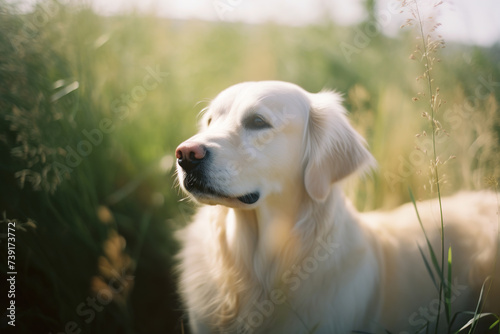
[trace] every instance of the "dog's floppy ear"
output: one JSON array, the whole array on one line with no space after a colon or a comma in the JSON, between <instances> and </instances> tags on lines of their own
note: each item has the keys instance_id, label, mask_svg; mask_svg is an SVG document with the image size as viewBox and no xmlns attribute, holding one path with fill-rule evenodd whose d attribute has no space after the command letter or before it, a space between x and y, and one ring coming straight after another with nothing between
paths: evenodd
<instances>
[{"instance_id":1,"label":"dog's floppy ear","mask_svg":"<svg viewBox=\"0 0 500 334\"><path fill-rule=\"evenodd\" d=\"M341 98L336 92L322 92L310 95L311 104L306 135L306 163L304 179L306 191L313 200L323 202L330 192L332 184L339 181L364 166L373 165L374 159L365 146L365 141L351 126L346 116L346 112L341 103Z\"/></svg>"}]
</instances>

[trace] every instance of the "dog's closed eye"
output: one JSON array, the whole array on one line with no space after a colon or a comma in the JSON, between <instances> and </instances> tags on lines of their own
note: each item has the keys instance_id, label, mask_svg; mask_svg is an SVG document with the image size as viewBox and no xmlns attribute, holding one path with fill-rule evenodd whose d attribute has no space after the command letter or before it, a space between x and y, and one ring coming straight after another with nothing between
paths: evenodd
<instances>
[{"instance_id":1,"label":"dog's closed eye","mask_svg":"<svg viewBox=\"0 0 500 334\"><path fill-rule=\"evenodd\" d=\"M253 114L244 119L243 124L244 128L245 128L249 130L259 130L263 129L272 128L272 125L264 119L264 117L258 114Z\"/></svg>"}]
</instances>

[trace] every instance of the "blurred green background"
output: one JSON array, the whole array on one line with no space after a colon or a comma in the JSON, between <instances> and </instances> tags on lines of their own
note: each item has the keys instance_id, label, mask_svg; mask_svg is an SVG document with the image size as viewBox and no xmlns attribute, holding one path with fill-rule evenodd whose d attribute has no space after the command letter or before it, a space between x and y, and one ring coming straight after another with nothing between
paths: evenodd
<instances>
[{"instance_id":1,"label":"blurred green background","mask_svg":"<svg viewBox=\"0 0 500 334\"><path fill-rule=\"evenodd\" d=\"M16 6L0 0L0 150L1 280L7 271L7 223L16 221L16 333L177 333L188 332L175 288L174 257L178 246L172 232L186 224L193 210L175 184L173 151L178 144L195 133L198 113L216 94L228 86L242 81L273 79L291 81L314 93L326 87L343 93L355 127L365 137L379 164L377 170L366 178L346 181L346 192L360 210L390 208L408 200L408 186L422 199L435 196L429 182L429 122L420 115L427 110L426 96L419 96L419 102L411 101L426 85L415 79L424 72L421 61L408 59L418 42L412 29L404 29L392 39L379 32L367 37L361 48L356 42L369 27L371 16L357 26L341 27L327 20L303 27L167 19L139 12L126 15L99 16L86 5L62 5L50 0L39 2L32 13L20 12ZM438 137L438 151L441 161L456 156L441 167L444 195L462 189L486 189L486 178L498 179L500 172L499 150L500 44L487 48L452 44L440 50L433 74L445 102L436 116L444 129ZM0 330L12 330L3 314ZM367 11L373 10L373 2L367 1Z\"/></svg>"}]
</instances>

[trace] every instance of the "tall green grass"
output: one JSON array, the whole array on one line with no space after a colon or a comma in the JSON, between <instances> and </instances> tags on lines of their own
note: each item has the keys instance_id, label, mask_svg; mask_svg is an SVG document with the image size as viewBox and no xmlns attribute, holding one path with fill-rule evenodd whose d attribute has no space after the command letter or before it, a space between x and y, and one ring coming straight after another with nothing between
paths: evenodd
<instances>
[{"instance_id":1,"label":"tall green grass","mask_svg":"<svg viewBox=\"0 0 500 334\"><path fill-rule=\"evenodd\" d=\"M481 313L482 303L485 298L483 294L485 285L489 282L487 291L491 286L491 277L487 278L482 287L475 311L460 310L452 315L451 307L453 258L452 253L452 246L450 245L447 252L445 246L445 233L442 200L442 166L457 156L453 155L443 161L442 154L438 154L437 137L441 134L451 136L438 119L438 113L441 109L443 102L440 93L440 88L436 87L434 67L440 62L439 53L445 46L444 40L435 32L441 24L431 19L425 20L422 15L420 6L417 0L402 2L402 8L412 14L404 26L416 26L418 44L409 59L419 59L424 69L422 76L417 77L417 81L421 79L425 82L427 92L419 92L417 97L411 98L415 102L422 98L428 102L427 111L422 111L422 116L430 122L431 148L427 155L431 157L429 169L431 192L435 193L439 206L440 250L435 250L428 237L418 211L417 205L411 187L409 192L411 201L414 206L416 214L426 240L430 259L427 259L419 245L420 252L430 277L438 291L438 306L435 324L428 324L417 332L433 330L433 333L438 334L443 304L445 309L447 333L451 333L459 314L468 314L472 315L469 321L454 333L462 333L466 331L470 334L475 332L480 319L486 317L494 318L489 327L490 330L498 325L499 315L488 313ZM435 9L444 3L442 1L435 4ZM495 181L496 177L489 177ZM495 274L495 267L491 271ZM485 178L486 187L488 178ZM437 259L440 252L440 261ZM446 261L444 256L448 253Z\"/></svg>"},{"instance_id":2,"label":"tall green grass","mask_svg":"<svg viewBox=\"0 0 500 334\"><path fill-rule=\"evenodd\" d=\"M273 79L292 81L313 92L328 88L342 92L354 123L367 140L379 164L379 173L370 181L352 181L347 190L359 209L392 207L410 199L406 187L411 186L417 198L424 194L425 175L417 173L428 164L408 164L417 145L426 147L407 134L421 132L426 126L425 119L415 118L422 110L411 102L419 70L408 65L406 53L413 43L408 32L392 39L378 33L349 63L339 47L342 42L352 43L366 22L356 27L342 28L328 22L308 27L282 27L271 24L252 26L237 23L170 20L140 13L109 17L100 16L84 5L60 5L55 1L43 0L29 13L20 13L15 5L0 1L0 209L4 222L15 219L22 227L16 231L16 253L18 294L16 332L60 333L69 322L75 322L83 333L182 333L183 313L175 292L175 281L172 268L177 247L171 232L187 223L192 210L175 187L172 167L174 147L196 132L197 115L209 99L228 86L241 81ZM497 112L500 95L498 91L471 100L482 77L500 81L498 46L487 49L449 44L435 75L443 79L440 85L442 94L450 97L444 109L459 140L439 142L446 151L457 156L457 168L449 171L442 192L446 194L462 188L479 189L485 176L499 177L498 138L500 126ZM66 171L68 156L89 138L84 134L98 129L106 118L113 126L77 165ZM112 299L91 319L77 311L80 304L100 294L112 294ZM139 96L149 68L166 73L156 87ZM2 239L0 262L2 273L6 272L5 246Z\"/></svg>"}]
</instances>

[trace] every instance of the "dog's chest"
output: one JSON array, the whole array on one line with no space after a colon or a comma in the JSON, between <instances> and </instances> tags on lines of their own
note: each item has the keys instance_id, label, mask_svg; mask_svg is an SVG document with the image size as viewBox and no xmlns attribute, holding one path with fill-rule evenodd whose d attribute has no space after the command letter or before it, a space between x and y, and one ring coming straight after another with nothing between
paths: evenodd
<instances>
[{"instance_id":1,"label":"dog's chest","mask_svg":"<svg viewBox=\"0 0 500 334\"><path fill-rule=\"evenodd\" d=\"M293 265L287 271L281 272L276 284L271 288L260 286L254 289L261 289L262 296L247 300L239 312L237 320L237 332L246 333L345 333L355 330L365 330L369 329L365 315L369 313L372 318L378 316L373 312L369 312L369 308L377 303L379 299L375 292L375 282L370 274L359 273L355 276L348 270L342 275L315 265L311 259L301 265Z\"/></svg>"}]
</instances>

